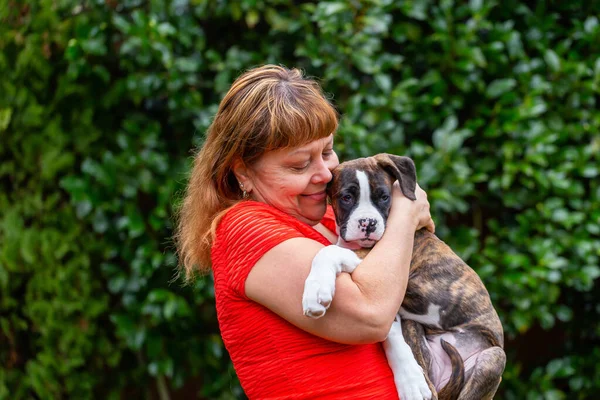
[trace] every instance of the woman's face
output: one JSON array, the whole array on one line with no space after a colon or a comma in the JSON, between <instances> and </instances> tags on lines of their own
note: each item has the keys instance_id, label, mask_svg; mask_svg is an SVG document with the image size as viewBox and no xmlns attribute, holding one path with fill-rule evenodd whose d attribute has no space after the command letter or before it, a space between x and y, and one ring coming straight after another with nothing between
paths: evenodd
<instances>
[{"instance_id":1,"label":"woman's face","mask_svg":"<svg viewBox=\"0 0 600 400\"><path fill-rule=\"evenodd\" d=\"M337 155L333 149L333 134L325 138L316 140L305 145L293 148L270 151L261 156L258 161L248 168L248 176L251 182L250 195L253 199L270 205L310 225L315 225L320 222L326 211L326 185L332 178L331 172L339 163Z\"/></svg>"}]
</instances>

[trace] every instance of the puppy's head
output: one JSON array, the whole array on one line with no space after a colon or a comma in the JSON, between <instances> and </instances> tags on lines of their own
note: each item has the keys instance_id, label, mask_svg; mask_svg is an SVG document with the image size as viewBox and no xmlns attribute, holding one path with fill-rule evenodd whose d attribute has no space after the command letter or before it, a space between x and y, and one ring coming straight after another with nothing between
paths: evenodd
<instances>
[{"instance_id":1,"label":"puppy's head","mask_svg":"<svg viewBox=\"0 0 600 400\"><path fill-rule=\"evenodd\" d=\"M348 161L341 164L333 171L333 177L327 189L335 214L340 236L343 241L357 244L361 247L371 247L382 237L390 210L392 197L392 185L397 179L404 195L411 200L415 200L416 176L416 170L413 162L410 158L387 154L379 154L373 157L364 158Z\"/></svg>"}]
</instances>

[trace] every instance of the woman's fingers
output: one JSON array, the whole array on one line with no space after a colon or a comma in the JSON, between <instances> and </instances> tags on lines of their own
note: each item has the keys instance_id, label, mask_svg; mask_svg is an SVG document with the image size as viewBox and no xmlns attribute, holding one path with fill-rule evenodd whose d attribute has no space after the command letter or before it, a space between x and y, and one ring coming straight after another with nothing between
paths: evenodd
<instances>
[{"instance_id":1,"label":"woman's fingers","mask_svg":"<svg viewBox=\"0 0 600 400\"><path fill-rule=\"evenodd\" d=\"M415 193L420 212L419 215L419 223L417 229L425 228L434 234L435 231L435 224L431 218L430 209L430 205L427 199L427 193L416 183Z\"/></svg>"},{"instance_id":2,"label":"woman's fingers","mask_svg":"<svg viewBox=\"0 0 600 400\"><path fill-rule=\"evenodd\" d=\"M415 222L416 230L423 228L425 228L434 234L435 231L435 224L431 218L430 209L430 205L427 199L427 193L417 184L415 188L415 194L416 200L412 201L404 196L400 188L398 181L395 181L393 187L393 197L394 205L391 206L393 210L396 206L400 212L409 214L411 219Z\"/></svg>"},{"instance_id":3,"label":"woman's fingers","mask_svg":"<svg viewBox=\"0 0 600 400\"><path fill-rule=\"evenodd\" d=\"M432 233L435 233L435 224L433 220L431 219L429 223L426 227L426 229Z\"/></svg>"}]
</instances>

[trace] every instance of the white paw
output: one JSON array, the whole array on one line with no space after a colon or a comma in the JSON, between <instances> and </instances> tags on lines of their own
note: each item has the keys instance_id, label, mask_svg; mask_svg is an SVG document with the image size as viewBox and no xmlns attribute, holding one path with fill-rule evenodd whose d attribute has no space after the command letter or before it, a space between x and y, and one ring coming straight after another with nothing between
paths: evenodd
<instances>
[{"instance_id":1,"label":"white paw","mask_svg":"<svg viewBox=\"0 0 600 400\"><path fill-rule=\"evenodd\" d=\"M339 260L342 266L342 271L345 272L352 273L354 270L362 261L353 251L347 249L343 249L344 251L340 253L340 258Z\"/></svg>"},{"instance_id":2,"label":"white paw","mask_svg":"<svg viewBox=\"0 0 600 400\"><path fill-rule=\"evenodd\" d=\"M431 400L432 396L431 390L429 388L422 369L414 359L412 360L405 360L399 370L397 376L395 376L395 382L399 397L404 400Z\"/></svg>"},{"instance_id":3,"label":"white paw","mask_svg":"<svg viewBox=\"0 0 600 400\"><path fill-rule=\"evenodd\" d=\"M304 315L314 318L319 318L324 315L331 304L335 291L335 276L333 277L333 281L328 282L328 279L319 279L319 277L310 276L306 279L302 302Z\"/></svg>"},{"instance_id":4,"label":"white paw","mask_svg":"<svg viewBox=\"0 0 600 400\"><path fill-rule=\"evenodd\" d=\"M309 275L305 282L302 302L304 315L314 318L319 318L323 316L332 302L335 291L335 283L337 275L342 272L352 273L361 260L353 251L333 245L331 245L321 249L314 257Z\"/></svg>"}]
</instances>

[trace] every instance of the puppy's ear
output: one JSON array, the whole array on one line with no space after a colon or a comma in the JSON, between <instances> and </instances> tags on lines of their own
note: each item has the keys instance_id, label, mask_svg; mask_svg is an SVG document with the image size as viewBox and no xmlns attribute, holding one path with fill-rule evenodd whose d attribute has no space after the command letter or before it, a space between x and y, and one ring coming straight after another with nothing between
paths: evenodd
<instances>
[{"instance_id":1,"label":"puppy's ear","mask_svg":"<svg viewBox=\"0 0 600 400\"><path fill-rule=\"evenodd\" d=\"M415 192L416 186L416 169L413 160L407 157L383 153L375 156L374 157L378 165L398 181L404 196L412 200L416 200Z\"/></svg>"}]
</instances>

